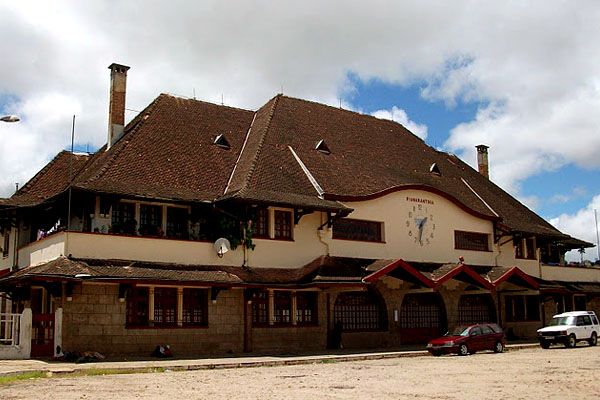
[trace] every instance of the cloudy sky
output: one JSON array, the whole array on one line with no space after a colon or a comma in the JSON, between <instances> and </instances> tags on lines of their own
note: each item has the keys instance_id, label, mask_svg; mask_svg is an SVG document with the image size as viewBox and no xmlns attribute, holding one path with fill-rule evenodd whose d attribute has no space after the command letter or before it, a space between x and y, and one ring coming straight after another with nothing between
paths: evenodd
<instances>
[{"instance_id":1,"label":"cloudy sky","mask_svg":"<svg viewBox=\"0 0 600 400\"><path fill-rule=\"evenodd\" d=\"M61 149L69 148L72 116L76 114L76 151L94 151L106 142L109 76L108 65L114 62L128 65L127 118L131 118L162 92L255 110L277 93L323 102L398 121L436 148L455 153L474 166L476 144L490 145L491 179L566 233L595 243L594 209L600 209L600 9L598 1L447 1L360 2L350 1L200 1L60 1L0 1L0 34L3 50L0 60L0 114L17 114L22 120L17 124L0 123L0 197L10 196L17 183L24 184ZM587 249L586 258L596 259L596 249Z\"/></svg>"}]
</instances>

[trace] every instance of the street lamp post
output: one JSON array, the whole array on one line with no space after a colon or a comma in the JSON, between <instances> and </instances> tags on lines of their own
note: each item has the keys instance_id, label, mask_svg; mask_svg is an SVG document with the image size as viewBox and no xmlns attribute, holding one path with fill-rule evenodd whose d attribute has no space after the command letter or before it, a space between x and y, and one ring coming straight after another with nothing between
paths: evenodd
<instances>
[{"instance_id":1,"label":"street lamp post","mask_svg":"<svg viewBox=\"0 0 600 400\"><path fill-rule=\"evenodd\" d=\"M10 123L19 122L20 120L20 118L18 116L14 115L8 115L0 117L0 121Z\"/></svg>"}]
</instances>

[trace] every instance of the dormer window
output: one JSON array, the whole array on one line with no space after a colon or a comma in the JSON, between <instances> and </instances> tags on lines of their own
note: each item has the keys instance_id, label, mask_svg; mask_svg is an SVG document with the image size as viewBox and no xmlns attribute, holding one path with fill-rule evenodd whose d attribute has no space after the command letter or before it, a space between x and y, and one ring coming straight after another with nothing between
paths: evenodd
<instances>
[{"instance_id":1,"label":"dormer window","mask_svg":"<svg viewBox=\"0 0 600 400\"><path fill-rule=\"evenodd\" d=\"M429 169L430 173L434 174L438 176L441 176L441 173L439 167L438 168L437 163L433 163Z\"/></svg>"},{"instance_id":2,"label":"dormer window","mask_svg":"<svg viewBox=\"0 0 600 400\"><path fill-rule=\"evenodd\" d=\"M324 140L321 140L316 144L315 149L325 154L330 154L331 152Z\"/></svg>"},{"instance_id":3,"label":"dormer window","mask_svg":"<svg viewBox=\"0 0 600 400\"><path fill-rule=\"evenodd\" d=\"M214 141L214 144L222 148L229 150L231 147L231 146L223 134L219 134Z\"/></svg>"}]
</instances>

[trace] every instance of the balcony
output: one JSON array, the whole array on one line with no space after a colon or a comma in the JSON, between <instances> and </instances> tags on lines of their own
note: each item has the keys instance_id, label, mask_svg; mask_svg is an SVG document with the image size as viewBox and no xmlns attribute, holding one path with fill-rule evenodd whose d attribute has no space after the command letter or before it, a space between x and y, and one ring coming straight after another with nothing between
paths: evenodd
<instances>
[{"instance_id":1,"label":"balcony","mask_svg":"<svg viewBox=\"0 0 600 400\"><path fill-rule=\"evenodd\" d=\"M597 266L589 267L574 265L552 265L541 263L541 278L547 280L583 282L600 282L600 270Z\"/></svg>"},{"instance_id":2,"label":"balcony","mask_svg":"<svg viewBox=\"0 0 600 400\"><path fill-rule=\"evenodd\" d=\"M262 267L283 267L298 268L308 263L318 256L321 248L317 243L316 234L310 246L308 243L301 244L297 242L266 239L253 239L256 246L255 250L244 250L241 246L228 252L220 259L215 251L212 242L206 241L161 238L67 231L61 231L19 248L18 263L19 268L40 264L54 259L62 255L69 255L74 258L135 260L140 261L170 263L189 265L218 265Z\"/></svg>"}]
</instances>

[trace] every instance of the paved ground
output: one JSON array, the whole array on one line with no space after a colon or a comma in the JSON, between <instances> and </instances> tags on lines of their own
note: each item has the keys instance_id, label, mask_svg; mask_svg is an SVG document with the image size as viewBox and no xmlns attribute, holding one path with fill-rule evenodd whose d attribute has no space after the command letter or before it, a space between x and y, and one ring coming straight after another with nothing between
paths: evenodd
<instances>
[{"instance_id":1,"label":"paved ground","mask_svg":"<svg viewBox=\"0 0 600 400\"><path fill-rule=\"evenodd\" d=\"M574 349L556 347L546 350L530 346L517 351L514 347L502 354L483 352L464 357L452 356L435 357L427 356L391 358L346 362L332 362L277 366L268 368L241 368L157 373L95 376L37 379L0 386L0 399L7 400L35 398L39 400L52 399L144 399L167 398L203 399L208 398L247 399L293 399L322 398L326 399L387 398L480 400L485 399L600 399L600 346L592 347L581 345Z\"/></svg>"}]
</instances>

